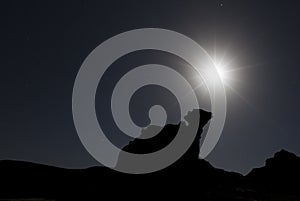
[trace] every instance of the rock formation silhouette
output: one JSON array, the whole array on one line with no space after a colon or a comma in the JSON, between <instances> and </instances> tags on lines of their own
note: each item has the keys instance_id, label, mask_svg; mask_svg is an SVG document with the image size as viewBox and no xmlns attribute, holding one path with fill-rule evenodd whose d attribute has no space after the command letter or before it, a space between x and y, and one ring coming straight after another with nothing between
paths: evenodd
<instances>
[{"instance_id":1,"label":"rock formation silhouette","mask_svg":"<svg viewBox=\"0 0 300 201\"><path fill-rule=\"evenodd\" d=\"M156 131L157 130L161 130L158 134L153 137L145 139L144 138L140 139L138 138L131 141L128 145L123 148L123 150L131 153L144 154L151 153L159 150L163 148L169 144L175 138L181 124L182 124L184 133L190 133L190 127L195 126L195 124L199 124L197 133L195 138L188 149L178 161L177 161L169 167L169 171L171 168L175 168L175 166L188 166L193 163L198 162L199 158L200 142L201 135L203 131L203 128L208 122L211 119L212 115L211 113L203 110L196 109L189 112L185 117L186 122L181 122L177 124L171 125L173 124L168 124L162 128L157 128L159 127L153 125L148 127L142 131L142 135L152 135L152 130ZM196 121L196 115L199 116L200 114L200 121ZM122 155L119 156L119 161L122 160Z\"/></svg>"}]
</instances>

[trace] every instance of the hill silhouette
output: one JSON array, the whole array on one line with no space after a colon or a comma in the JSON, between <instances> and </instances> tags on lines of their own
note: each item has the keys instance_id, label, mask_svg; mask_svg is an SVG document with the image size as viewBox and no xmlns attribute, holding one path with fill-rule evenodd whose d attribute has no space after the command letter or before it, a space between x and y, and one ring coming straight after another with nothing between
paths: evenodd
<instances>
[{"instance_id":1,"label":"hill silhouette","mask_svg":"<svg viewBox=\"0 0 300 201\"><path fill-rule=\"evenodd\" d=\"M200 116L199 129L195 139L188 150L180 159L170 166L162 170L147 174L137 175L133 175L117 172L105 167L93 167L85 169L67 169L19 161L0 161L0 199L10 200L24 198L42 198L50 200L63 200L120 199L138 200L145 199L177 199L183 196L185 199L214 200L300 200L300 189L297 183L300 178L300 158L293 154L283 150L275 154L273 158L267 160L264 167L253 169L248 175L244 176L238 173L230 172L215 168L206 161L198 159L199 151L199 142L203 128L212 117L211 113L201 110L194 110L185 118L188 123L184 126L188 126L194 122L192 117L195 112L200 112ZM159 134L150 139L136 139L123 148L124 150L137 153L146 153L154 151L169 143L175 137L179 124L173 125L166 125ZM147 135L147 128L142 134Z\"/></svg>"},{"instance_id":2,"label":"hill silhouette","mask_svg":"<svg viewBox=\"0 0 300 201\"><path fill-rule=\"evenodd\" d=\"M247 175L247 179L251 182L256 182L256 187L262 191L266 192L270 192L285 193L291 195L300 195L300 187L299 183L300 179L300 160L298 156L285 150L281 150L275 154L273 158L267 159L264 167L260 168L255 168Z\"/></svg>"}]
</instances>

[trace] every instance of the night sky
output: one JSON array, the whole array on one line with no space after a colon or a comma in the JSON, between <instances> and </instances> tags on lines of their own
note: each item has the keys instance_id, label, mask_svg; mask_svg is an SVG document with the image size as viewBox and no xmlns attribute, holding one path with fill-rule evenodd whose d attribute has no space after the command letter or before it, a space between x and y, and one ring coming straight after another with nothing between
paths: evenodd
<instances>
[{"instance_id":1,"label":"night sky","mask_svg":"<svg viewBox=\"0 0 300 201\"><path fill-rule=\"evenodd\" d=\"M68 2L58 1L5 1L1 2L1 30L0 34L1 66L1 89L0 150L0 159L13 159L30 161L63 167L78 168L99 165L88 153L82 145L76 133L72 116L72 90L77 73L83 61L94 48L110 37L128 30L140 28L155 27L173 30L182 33L196 41L212 55L216 51L218 56L226 53L226 58L234 58L230 68L234 69L234 79L226 89L228 103L227 107L228 111L224 130L219 142L207 159L216 167L246 173L252 168L264 165L264 160L283 148L300 155L300 129L299 125L300 101L299 87L300 59L300 3L296 1L213 1L97 1L91 2L73 0ZM172 65L171 57L162 53L150 53L147 57L145 52L136 53L114 65L140 64L162 56L160 61ZM122 142L116 135L114 140ZM178 64L178 57L174 63Z\"/></svg>"}]
</instances>

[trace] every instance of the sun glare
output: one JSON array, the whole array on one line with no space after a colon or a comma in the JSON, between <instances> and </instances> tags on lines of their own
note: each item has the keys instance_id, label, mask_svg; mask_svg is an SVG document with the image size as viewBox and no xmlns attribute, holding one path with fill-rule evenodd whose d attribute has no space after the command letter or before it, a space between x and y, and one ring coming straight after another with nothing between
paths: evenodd
<instances>
[{"instance_id":1,"label":"sun glare","mask_svg":"<svg viewBox=\"0 0 300 201\"><path fill-rule=\"evenodd\" d=\"M238 66L239 64L237 56L231 55L228 48L224 51L217 51L216 46L211 53L210 56L216 70L211 70L211 68L199 68L200 76L196 76L193 78L197 83L196 90L200 90L200 93L207 92L207 85L213 84L221 80L226 92L232 92L244 100L247 100L238 92L239 86L244 82L241 79L241 73L243 73L243 70L254 67L261 64L250 65L244 66Z\"/></svg>"},{"instance_id":2,"label":"sun glare","mask_svg":"<svg viewBox=\"0 0 300 201\"><path fill-rule=\"evenodd\" d=\"M230 79L232 79L232 73L230 73L234 70L230 69L230 66L222 61L219 61L213 60L213 62L215 66L218 73L218 75L225 86L226 85L230 84Z\"/></svg>"}]
</instances>

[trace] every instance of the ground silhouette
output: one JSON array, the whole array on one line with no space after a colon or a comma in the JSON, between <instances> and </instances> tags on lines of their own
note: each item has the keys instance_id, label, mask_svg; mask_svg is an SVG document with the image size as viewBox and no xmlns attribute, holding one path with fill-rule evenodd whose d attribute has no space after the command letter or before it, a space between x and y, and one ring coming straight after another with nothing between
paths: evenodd
<instances>
[{"instance_id":1,"label":"ground silhouette","mask_svg":"<svg viewBox=\"0 0 300 201\"><path fill-rule=\"evenodd\" d=\"M293 200L300 200L300 189L298 183L300 179L300 158L293 154L283 150L275 154L273 158L267 160L265 167L253 169L248 175L244 176L238 173L230 172L215 168L206 161L198 159L199 151L199 142L203 128L212 117L211 113L201 110L195 110L187 115L186 120L189 124L194 122L192 117L195 112L200 112L200 116L199 129L195 139L186 153L177 161L167 168L153 173L138 175L134 175L117 172L105 167L93 167L85 169L66 169L31 163L18 161L0 161L0 199L13 200L23 200L19 198L41 198L49 200L58 200L125 199L133 200L150 199L160 200L165 199L176 199L219 200L282 200L286 201ZM123 150L138 153L146 153L154 151L169 143L175 137L179 124L175 125L166 125L157 136L150 139L140 139L130 142Z\"/></svg>"}]
</instances>

